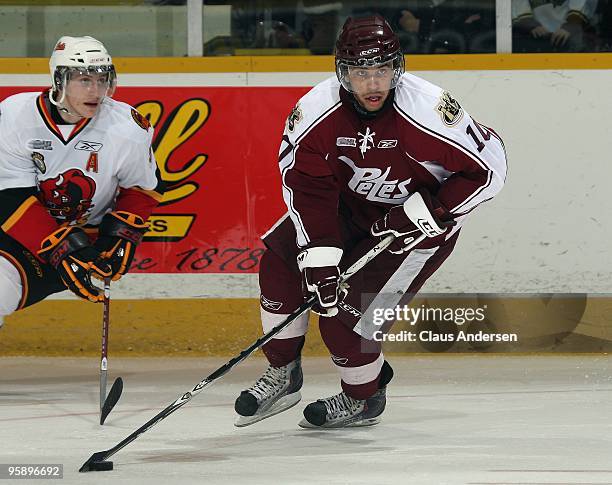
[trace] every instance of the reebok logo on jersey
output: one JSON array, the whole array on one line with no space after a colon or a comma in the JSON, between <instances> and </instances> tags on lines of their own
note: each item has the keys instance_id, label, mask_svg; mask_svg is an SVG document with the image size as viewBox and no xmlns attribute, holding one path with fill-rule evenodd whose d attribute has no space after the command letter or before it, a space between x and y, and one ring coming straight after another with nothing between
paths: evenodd
<instances>
[{"instance_id":1,"label":"reebok logo on jersey","mask_svg":"<svg viewBox=\"0 0 612 485\"><path fill-rule=\"evenodd\" d=\"M411 178L403 181L395 180L386 180L391 168L388 166L384 172L380 169L376 168L359 168L349 157L341 156L337 158L345 163L353 170L354 174L348 184L349 188L356 193L366 197L367 200L391 204L403 203L407 199L410 194L407 188L411 181Z\"/></svg>"},{"instance_id":2,"label":"reebok logo on jersey","mask_svg":"<svg viewBox=\"0 0 612 485\"><path fill-rule=\"evenodd\" d=\"M97 152L101 149L103 145L102 143L85 141L79 141L75 146L75 150L81 150L93 152Z\"/></svg>"},{"instance_id":3,"label":"reebok logo on jersey","mask_svg":"<svg viewBox=\"0 0 612 485\"><path fill-rule=\"evenodd\" d=\"M397 140L380 140L377 146L377 148L381 149L385 149L394 148L397 146Z\"/></svg>"},{"instance_id":4,"label":"reebok logo on jersey","mask_svg":"<svg viewBox=\"0 0 612 485\"><path fill-rule=\"evenodd\" d=\"M32 139L27 141L27 147L32 150L46 150L48 151L53 150L52 144L52 140Z\"/></svg>"},{"instance_id":5,"label":"reebok logo on jersey","mask_svg":"<svg viewBox=\"0 0 612 485\"><path fill-rule=\"evenodd\" d=\"M336 145L339 146L356 147L356 140L355 138L345 137L338 137L337 140Z\"/></svg>"}]
</instances>

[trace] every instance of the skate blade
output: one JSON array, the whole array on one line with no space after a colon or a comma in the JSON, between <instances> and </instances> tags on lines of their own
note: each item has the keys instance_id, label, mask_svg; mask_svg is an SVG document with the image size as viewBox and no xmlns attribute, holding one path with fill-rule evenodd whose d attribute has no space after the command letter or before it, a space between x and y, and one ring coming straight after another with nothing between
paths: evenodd
<instances>
[{"instance_id":1,"label":"skate blade","mask_svg":"<svg viewBox=\"0 0 612 485\"><path fill-rule=\"evenodd\" d=\"M234 424L237 427L245 427L280 413L294 406L299 403L301 399L301 395L299 391L293 393L283 397L270 408L262 414L256 414L252 416L239 416Z\"/></svg>"},{"instance_id":2,"label":"skate blade","mask_svg":"<svg viewBox=\"0 0 612 485\"><path fill-rule=\"evenodd\" d=\"M382 420L379 416L377 417L369 418L347 423L343 423L331 424L327 423L321 426L314 425L305 419L303 419L297 424L301 427L307 429L338 429L356 427L361 427L372 426L377 424Z\"/></svg>"}]
</instances>

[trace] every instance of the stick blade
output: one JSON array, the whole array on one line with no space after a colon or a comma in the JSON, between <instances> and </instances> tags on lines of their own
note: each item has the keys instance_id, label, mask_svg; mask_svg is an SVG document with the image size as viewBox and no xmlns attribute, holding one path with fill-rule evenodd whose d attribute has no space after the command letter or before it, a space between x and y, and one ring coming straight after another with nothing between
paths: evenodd
<instances>
[{"instance_id":1,"label":"stick blade","mask_svg":"<svg viewBox=\"0 0 612 485\"><path fill-rule=\"evenodd\" d=\"M106 451L96 452L83 464L79 470L82 473L92 471L97 471L95 463L105 462L104 461L108 456L108 450Z\"/></svg>"},{"instance_id":2,"label":"stick blade","mask_svg":"<svg viewBox=\"0 0 612 485\"><path fill-rule=\"evenodd\" d=\"M112 410L118 401L122 393L123 387L123 382L121 377L118 377L114 382L106 398L101 410L100 419L100 425L104 424L106 418Z\"/></svg>"}]
</instances>

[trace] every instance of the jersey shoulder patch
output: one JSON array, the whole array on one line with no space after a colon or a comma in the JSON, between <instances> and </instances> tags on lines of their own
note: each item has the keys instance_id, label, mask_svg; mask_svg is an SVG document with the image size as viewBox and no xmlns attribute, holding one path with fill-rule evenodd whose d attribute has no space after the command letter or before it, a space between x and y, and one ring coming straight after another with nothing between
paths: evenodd
<instances>
[{"instance_id":1,"label":"jersey shoulder patch","mask_svg":"<svg viewBox=\"0 0 612 485\"><path fill-rule=\"evenodd\" d=\"M151 125L150 124L149 120L140 113L137 109L133 108L131 108L131 114L132 118L137 125L141 128L146 131L148 131Z\"/></svg>"},{"instance_id":2,"label":"jersey shoulder patch","mask_svg":"<svg viewBox=\"0 0 612 485\"><path fill-rule=\"evenodd\" d=\"M302 97L289 114L286 123L286 134L291 138L298 139L314 125L330 114L340 103L340 98L339 94L340 84L334 76L318 84Z\"/></svg>"},{"instance_id":3,"label":"jersey shoulder patch","mask_svg":"<svg viewBox=\"0 0 612 485\"><path fill-rule=\"evenodd\" d=\"M137 143L144 143L149 142L153 132L149 129L151 125L148 119L130 105L125 103L108 98L104 100L103 109L99 114L99 121L101 126L106 126L108 131L112 132L114 136L118 136L123 139L128 139Z\"/></svg>"},{"instance_id":4,"label":"jersey shoulder patch","mask_svg":"<svg viewBox=\"0 0 612 485\"><path fill-rule=\"evenodd\" d=\"M408 117L419 124L437 132L453 129L460 124L466 115L465 111L458 101L447 91L429 82L410 74L405 73L402 78L396 90L395 102L398 110L404 117Z\"/></svg>"},{"instance_id":5,"label":"jersey shoulder patch","mask_svg":"<svg viewBox=\"0 0 612 485\"><path fill-rule=\"evenodd\" d=\"M456 99L454 99L448 91L443 91L440 96L438 104L436 106L436 111L439 113L443 123L448 126L454 126L462 119L464 111Z\"/></svg>"},{"instance_id":6,"label":"jersey shoulder patch","mask_svg":"<svg viewBox=\"0 0 612 485\"><path fill-rule=\"evenodd\" d=\"M300 107L299 102L292 110L289 115L287 119L287 127L288 131L292 133L295 129L296 125L303 120L303 114Z\"/></svg>"}]
</instances>

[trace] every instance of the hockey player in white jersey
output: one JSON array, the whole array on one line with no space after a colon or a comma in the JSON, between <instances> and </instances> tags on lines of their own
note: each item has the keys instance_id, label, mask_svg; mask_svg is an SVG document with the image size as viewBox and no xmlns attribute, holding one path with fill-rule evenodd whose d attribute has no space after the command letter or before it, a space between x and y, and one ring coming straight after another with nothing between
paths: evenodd
<instances>
[{"instance_id":1,"label":"hockey player in white jersey","mask_svg":"<svg viewBox=\"0 0 612 485\"><path fill-rule=\"evenodd\" d=\"M386 406L386 388L394 374L375 334L382 329L369 318L373 309L386 310L407 302L451 255L462 226L477 206L494 197L503 188L506 172L506 156L501 138L491 129L475 121L447 91L404 71L404 60L398 38L383 17L348 18L336 43L336 76L320 83L302 97L288 117L279 152L279 166L282 176L282 192L289 212L263 238L267 250L262 257L259 274L262 327L266 333L293 313L311 294L317 298L313 311L319 314L319 332L340 375L341 392L306 405L300 426L324 429L377 424ZM303 378L300 356L310 318L304 314L262 347L270 365L261 377L236 398L237 426L246 426L284 411L299 402ZM339 274L373 247L381 237L396 236L391 246L341 288ZM410 243L421 237L426 238L414 248Z\"/></svg>"},{"instance_id":2,"label":"hockey player in white jersey","mask_svg":"<svg viewBox=\"0 0 612 485\"><path fill-rule=\"evenodd\" d=\"M116 72L110 56L103 44L94 38L63 36L55 45L50 60L51 88L41 92L27 92L11 96L0 103L0 322L3 317L67 288L80 297L93 302L102 301L103 296L91 279L110 277L115 280L126 274L146 228L146 221L161 199L164 189L151 148L153 130L146 119L130 106L112 99L116 84Z\"/></svg>"}]
</instances>

